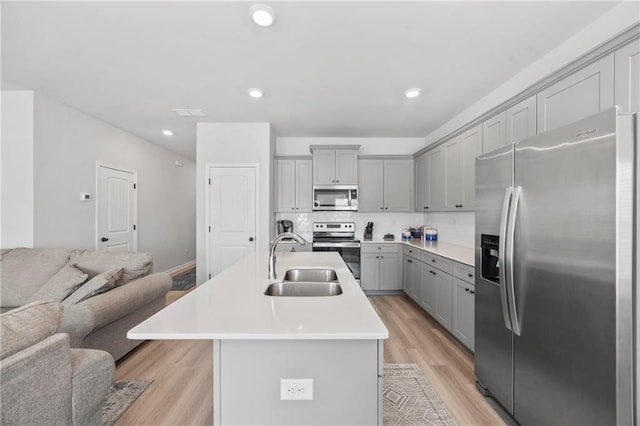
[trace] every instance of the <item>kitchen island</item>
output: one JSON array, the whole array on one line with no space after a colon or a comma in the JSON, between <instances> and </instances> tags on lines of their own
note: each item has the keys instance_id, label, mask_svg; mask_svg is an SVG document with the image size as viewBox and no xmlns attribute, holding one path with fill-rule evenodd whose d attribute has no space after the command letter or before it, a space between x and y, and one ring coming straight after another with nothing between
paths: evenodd
<instances>
[{"instance_id":1,"label":"kitchen island","mask_svg":"<svg viewBox=\"0 0 640 426\"><path fill-rule=\"evenodd\" d=\"M237 263L129 331L128 338L157 340L194 339L212 340L214 349L214 424L226 425L243 424L382 424L382 404L383 340L388 338L388 331L338 254L331 252L278 253L276 268L278 279L267 280L268 253L260 252ZM342 291L341 295L317 297L276 297L263 294L271 283L282 281L285 271L295 268L335 270Z\"/></svg>"}]
</instances>

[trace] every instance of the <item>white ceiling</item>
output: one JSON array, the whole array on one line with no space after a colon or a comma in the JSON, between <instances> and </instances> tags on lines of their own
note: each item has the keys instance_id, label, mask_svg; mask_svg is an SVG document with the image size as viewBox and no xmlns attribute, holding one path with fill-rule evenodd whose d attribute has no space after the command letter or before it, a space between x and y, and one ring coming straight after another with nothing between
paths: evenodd
<instances>
[{"instance_id":1,"label":"white ceiling","mask_svg":"<svg viewBox=\"0 0 640 426\"><path fill-rule=\"evenodd\" d=\"M200 121L231 122L271 122L278 136L357 137L422 137L615 6L617 2L398 2L270 2L277 14L277 24L269 29L255 26L247 13L251 2L2 2L2 87L32 89L188 157L195 158L195 118L179 118L171 108L202 108L208 115ZM408 87L422 87L423 95L416 99L406 99L402 94ZM246 95L249 87L263 88L266 97L256 100ZM175 136L168 138L159 133L164 128L174 129Z\"/></svg>"}]
</instances>

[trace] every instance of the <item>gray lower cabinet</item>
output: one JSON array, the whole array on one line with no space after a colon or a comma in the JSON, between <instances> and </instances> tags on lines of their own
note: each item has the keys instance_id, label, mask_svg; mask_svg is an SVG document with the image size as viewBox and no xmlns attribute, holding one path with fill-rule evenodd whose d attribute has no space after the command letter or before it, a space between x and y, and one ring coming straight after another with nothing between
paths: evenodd
<instances>
[{"instance_id":1,"label":"gray lower cabinet","mask_svg":"<svg viewBox=\"0 0 640 426\"><path fill-rule=\"evenodd\" d=\"M362 212L406 212L411 211L412 205L413 183L412 159L360 159L358 165L359 197L359 203L358 210Z\"/></svg>"},{"instance_id":2,"label":"gray lower cabinet","mask_svg":"<svg viewBox=\"0 0 640 426\"><path fill-rule=\"evenodd\" d=\"M452 333L466 346L473 351L474 349L474 333L475 297L475 287L472 285L458 278L453 277L453 318Z\"/></svg>"},{"instance_id":3,"label":"gray lower cabinet","mask_svg":"<svg viewBox=\"0 0 640 426\"><path fill-rule=\"evenodd\" d=\"M615 53L615 104L620 106L622 112L640 112L640 39L637 39L632 42L618 49Z\"/></svg>"},{"instance_id":4,"label":"gray lower cabinet","mask_svg":"<svg viewBox=\"0 0 640 426\"><path fill-rule=\"evenodd\" d=\"M276 251L279 252L309 252L313 250L311 244L302 245L297 243L293 241L284 241L277 244Z\"/></svg>"},{"instance_id":5,"label":"gray lower cabinet","mask_svg":"<svg viewBox=\"0 0 640 426\"><path fill-rule=\"evenodd\" d=\"M474 268L428 252L404 246L403 250L404 266L404 292L409 296L467 347L473 351L474 347L474 317L475 313L474 296Z\"/></svg>"},{"instance_id":6,"label":"gray lower cabinet","mask_svg":"<svg viewBox=\"0 0 640 426\"><path fill-rule=\"evenodd\" d=\"M537 93L537 128L538 134L579 120L610 108L614 106L614 54L612 53L573 73L554 84Z\"/></svg>"},{"instance_id":7,"label":"gray lower cabinet","mask_svg":"<svg viewBox=\"0 0 640 426\"><path fill-rule=\"evenodd\" d=\"M382 244L378 245L372 244L366 244L361 247L361 286L363 290L388 290L390 291L402 289L400 269L400 258L397 244Z\"/></svg>"}]
</instances>

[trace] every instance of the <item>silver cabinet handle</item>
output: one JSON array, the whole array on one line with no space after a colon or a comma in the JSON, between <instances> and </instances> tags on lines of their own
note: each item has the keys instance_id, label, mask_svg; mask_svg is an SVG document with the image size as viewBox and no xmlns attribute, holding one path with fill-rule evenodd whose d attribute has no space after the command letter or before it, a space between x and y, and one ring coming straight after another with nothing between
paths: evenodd
<instances>
[{"instance_id":1,"label":"silver cabinet handle","mask_svg":"<svg viewBox=\"0 0 640 426\"><path fill-rule=\"evenodd\" d=\"M504 195L500 225L499 236L498 259L499 280L500 286L501 305L505 326L508 330L512 330L510 315L508 309L506 273L505 258L505 249L507 229L507 225L512 194L512 187L507 187Z\"/></svg>"},{"instance_id":2,"label":"silver cabinet handle","mask_svg":"<svg viewBox=\"0 0 640 426\"><path fill-rule=\"evenodd\" d=\"M507 298L509 305L509 311L511 315L511 323L513 332L520 337L521 331L518 318L515 296L514 275L513 269L515 226L517 216L520 197L522 189L519 185L513 191L509 217L507 222L506 237L506 260L505 264L506 268L505 275L507 280L506 284Z\"/></svg>"}]
</instances>

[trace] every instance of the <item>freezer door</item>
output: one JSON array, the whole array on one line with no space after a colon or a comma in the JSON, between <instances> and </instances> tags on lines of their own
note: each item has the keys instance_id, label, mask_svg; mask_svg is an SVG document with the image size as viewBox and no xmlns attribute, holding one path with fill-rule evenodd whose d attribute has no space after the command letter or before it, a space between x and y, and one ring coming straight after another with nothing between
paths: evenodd
<instances>
[{"instance_id":1,"label":"freezer door","mask_svg":"<svg viewBox=\"0 0 640 426\"><path fill-rule=\"evenodd\" d=\"M517 143L515 151L515 187L522 187L515 221L513 272L514 294L521 334L514 339L514 418L522 424L603 425L626 424L630 417L617 417L617 398L628 399L627 390L618 387L617 374L632 376L631 365L620 365L617 356L618 333L630 319L620 315L625 309L616 291L631 294L631 263L619 260L631 257L631 245L619 247L617 234L621 229L631 236L633 163L628 141L617 139L617 110L611 110L569 126Z\"/></svg>"},{"instance_id":2,"label":"freezer door","mask_svg":"<svg viewBox=\"0 0 640 426\"><path fill-rule=\"evenodd\" d=\"M476 286L475 309L475 373L480 384L487 389L504 408L511 413L513 409L513 382L512 333L505 325L501 295L501 284L482 278L482 261L481 234L499 236L500 226L505 189L513 184L513 147L509 145L476 158L476 189L475 282Z\"/></svg>"}]
</instances>

